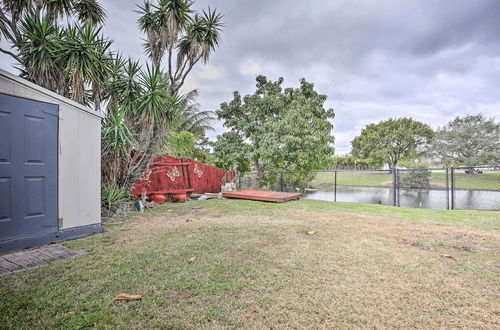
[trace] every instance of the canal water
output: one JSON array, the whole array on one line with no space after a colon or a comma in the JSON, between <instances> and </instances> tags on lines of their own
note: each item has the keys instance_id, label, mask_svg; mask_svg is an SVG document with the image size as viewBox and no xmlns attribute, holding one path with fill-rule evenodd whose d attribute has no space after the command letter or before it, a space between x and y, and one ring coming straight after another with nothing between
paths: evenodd
<instances>
[{"instance_id":1,"label":"canal water","mask_svg":"<svg viewBox=\"0 0 500 330\"><path fill-rule=\"evenodd\" d=\"M369 187L337 186L336 200L340 202L351 202L393 205L393 190L389 187ZM500 209L500 191L472 190L455 190L455 209L483 209L487 210L496 209ZM408 190L400 189L400 207L426 208L437 209L446 209L446 201L447 195L446 190ZM334 201L334 191L325 191L317 190L315 191L306 191L304 198L329 201Z\"/></svg>"}]
</instances>

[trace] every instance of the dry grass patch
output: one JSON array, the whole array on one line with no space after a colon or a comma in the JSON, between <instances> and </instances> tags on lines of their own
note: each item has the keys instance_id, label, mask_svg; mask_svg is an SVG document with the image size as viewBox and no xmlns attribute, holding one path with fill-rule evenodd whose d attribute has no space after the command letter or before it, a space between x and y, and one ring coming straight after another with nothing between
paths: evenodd
<instances>
[{"instance_id":1,"label":"dry grass patch","mask_svg":"<svg viewBox=\"0 0 500 330\"><path fill-rule=\"evenodd\" d=\"M373 209L357 212L316 201L303 201L280 205L225 200L192 202L183 205L169 205L108 228L106 233L68 243L72 247L88 251L86 256L59 264L0 279L0 323L12 328L45 327L206 328L384 328L388 327L439 328L494 328L500 325L500 302L498 298L500 262L500 233L484 225L497 226L498 214L487 212L471 215L482 219L481 226L470 226L466 220L457 224L447 220L448 213L431 213L422 220L416 219L421 215L402 217L398 210ZM132 302L113 302L112 297L121 292L142 294L144 299Z\"/></svg>"}]
</instances>

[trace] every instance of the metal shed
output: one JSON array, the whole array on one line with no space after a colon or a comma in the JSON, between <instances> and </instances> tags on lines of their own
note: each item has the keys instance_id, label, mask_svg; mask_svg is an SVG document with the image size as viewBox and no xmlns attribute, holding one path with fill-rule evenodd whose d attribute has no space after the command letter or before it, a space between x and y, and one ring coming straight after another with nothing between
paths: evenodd
<instances>
[{"instance_id":1,"label":"metal shed","mask_svg":"<svg viewBox=\"0 0 500 330\"><path fill-rule=\"evenodd\" d=\"M100 135L102 114L0 69L0 252L34 246L56 241L60 241L84 236L101 230L100 207L100 183L101 179L100 158Z\"/></svg>"}]
</instances>

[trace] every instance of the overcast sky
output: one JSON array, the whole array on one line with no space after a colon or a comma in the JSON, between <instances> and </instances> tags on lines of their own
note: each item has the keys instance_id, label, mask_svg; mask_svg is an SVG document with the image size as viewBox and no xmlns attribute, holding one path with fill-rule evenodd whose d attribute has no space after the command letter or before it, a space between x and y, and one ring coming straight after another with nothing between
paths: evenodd
<instances>
[{"instance_id":1,"label":"overcast sky","mask_svg":"<svg viewBox=\"0 0 500 330\"><path fill-rule=\"evenodd\" d=\"M204 109L216 110L221 102L230 100L234 89L245 95L254 91L256 75L263 74L274 80L281 76L285 78L285 86L297 86L301 76L314 83L319 92L328 95L326 106L335 109L334 130L337 154L349 152L351 139L368 123L394 117L409 116L426 122L434 127L442 125L455 116L481 112L500 120L500 0L413 0L315 0L197 0L194 6L198 10L211 6L224 14L225 25L222 44L211 58L209 64L198 66L186 84L186 88L197 88L200 92L199 102ZM104 32L114 40L114 48L135 58L144 58L141 46L141 37L136 24L136 0L101 0L108 14ZM2 56L1 67L13 72L10 59ZM220 122L214 132L208 134L212 138L223 131Z\"/></svg>"}]
</instances>

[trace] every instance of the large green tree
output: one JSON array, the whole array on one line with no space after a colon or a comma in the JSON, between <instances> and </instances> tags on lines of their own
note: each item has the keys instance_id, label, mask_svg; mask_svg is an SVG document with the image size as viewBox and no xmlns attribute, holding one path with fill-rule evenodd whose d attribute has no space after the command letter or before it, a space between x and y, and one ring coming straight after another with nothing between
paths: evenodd
<instances>
[{"instance_id":1,"label":"large green tree","mask_svg":"<svg viewBox=\"0 0 500 330\"><path fill-rule=\"evenodd\" d=\"M330 121L334 116L333 109L324 109L324 103L327 97L318 93L314 89L314 85L301 78L299 88L282 88L283 78L274 82L261 75L257 77L256 90L254 94L242 97L238 92L234 92L233 100L227 103L222 103L216 113L230 131L217 138L214 148L216 157L221 158L219 164L235 166L235 161L240 161L239 170L244 170L248 168L245 164L249 163L258 174L259 181L263 171L307 171L324 168L330 164L333 153L333 145L334 139L331 133L333 127Z\"/></svg>"},{"instance_id":2,"label":"large green tree","mask_svg":"<svg viewBox=\"0 0 500 330\"><path fill-rule=\"evenodd\" d=\"M215 155L214 166L228 170L234 170L238 173L244 173L249 171L251 167L251 161L249 157L251 150L251 145L245 142L243 135L235 131L228 131L217 137L217 140L213 143L214 157Z\"/></svg>"},{"instance_id":3,"label":"large green tree","mask_svg":"<svg viewBox=\"0 0 500 330\"><path fill-rule=\"evenodd\" d=\"M354 138L351 143L352 147L352 156L360 158L370 158L374 160L378 160L383 163L387 163L391 168L397 166L399 161L403 158L408 157L415 157L422 152L424 147L429 144L433 136L433 130L426 124L415 120L411 118L402 118L394 119L392 118L387 120L376 123L369 124L362 130L360 135Z\"/></svg>"},{"instance_id":4,"label":"large green tree","mask_svg":"<svg viewBox=\"0 0 500 330\"><path fill-rule=\"evenodd\" d=\"M431 154L447 165L467 165L490 164L496 164L500 163L500 123L496 122L494 118L488 118L481 114L475 115L468 115L461 117L458 116L442 127L438 128L431 147Z\"/></svg>"}]
</instances>

